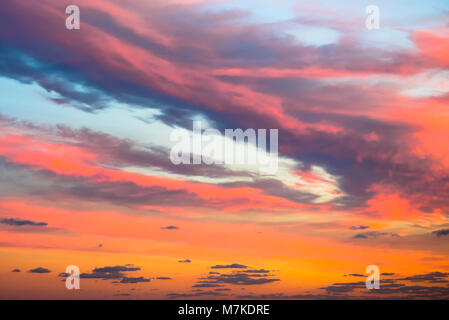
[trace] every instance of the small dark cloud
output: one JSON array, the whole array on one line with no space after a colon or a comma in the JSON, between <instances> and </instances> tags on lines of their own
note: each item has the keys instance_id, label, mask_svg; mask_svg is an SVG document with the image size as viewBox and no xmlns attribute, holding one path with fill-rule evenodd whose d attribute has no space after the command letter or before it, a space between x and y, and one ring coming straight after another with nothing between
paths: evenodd
<instances>
[{"instance_id":1,"label":"small dark cloud","mask_svg":"<svg viewBox=\"0 0 449 320\"><path fill-rule=\"evenodd\" d=\"M369 238L388 237L393 237L397 238L401 237L399 235L395 233L384 232L370 231L372 232L367 232L355 235L353 238L354 239L365 239Z\"/></svg>"},{"instance_id":2,"label":"small dark cloud","mask_svg":"<svg viewBox=\"0 0 449 320\"><path fill-rule=\"evenodd\" d=\"M353 230L362 230L370 228L370 226L360 225L358 226L351 226L350 229Z\"/></svg>"},{"instance_id":3,"label":"small dark cloud","mask_svg":"<svg viewBox=\"0 0 449 320\"><path fill-rule=\"evenodd\" d=\"M433 231L432 234L435 234L437 237L449 235L449 229L441 229L439 230Z\"/></svg>"},{"instance_id":4,"label":"small dark cloud","mask_svg":"<svg viewBox=\"0 0 449 320\"><path fill-rule=\"evenodd\" d=\"M186 259L184 260L180 260L177 262L182 263L191 263L191 260L190 259Z\"/></svg>"},{"instance_id":5,"label":"small dark cloud","mask_svg":"<svg viewBox=\"0 0 449 320\"><path fill-rule=\"evenodd\" d=\"M13 269L12 272L17 273L17 272L21 272L21 270L19 269Z\"/></svg>"},{"instance_id":6,"label":"small dark cloud","mask_svg":"<svg viewBox=\"0 0 449 320\"><path fill-rule=\"evenodd\" d=\"M223 284L244 285L259 285L279 281L281 280L273 277L271 274L253 273L248 273L244 271L233 271L232 273L226 274L219 274L217 275L213 274L209 274L208 276L200 278L196 285L193 287L208 287L219 286Z\"/></svg>"},{"instance_id":7,"label":"small dark cloud","mask_svg":"<svg viewBox=\"0 0 449 320\"><path fill-rule=\"evenodd\" d=\"M346 276L357 277L365 277L365 275L361 274L354 273L352 274L343 275L346 277Z\"/></svg>"},{"instance_id":8,"label":"small dark cloud","mask_svg":"<svg viewBox=\"0 0 449 320\"><path fill-rule=\"evenodd\" d=\"M382 275L380 276L392 276L397 274L395 273L389 273L385 272L380 274Z\"/></svg>"},{"instance_id":9,"label":"small dark cloud","mask_svg":"<svg viewBox=\"0 0 449 320\"><path fill-rule=\"evenodd\" d=\"M321 300L337 299L336 296L326 295L316 294L318 295L308 294L300 294L288 296L283 294L284 293L270 293L272 294L267 294L253 295L255 294L241 295L237 296L238 299L264 300L285 300L289 299L302 300L306 299Z\"/></svg>"},{"instance_id":10,"label":"small dark cloud","mask_svg":"<svg viewBox=\"0 0 449 320\"><path fill-rule=\"evenodd\" d=\"M354 291L354 289L359 289L367 287L365 282L354 282L352 283L335 283L329 286L320 288L325 290L329 293L345 293Z\"/></svg>"},{"instance_id":11,"label":"small dark cloud","mask_svg":"<svg viewBox=\"0 0 449 320\"><path fill-rule=\"evenodd\" d=\"M406 277L405 278L397 279L398 280L407 280L413 282L433 281L438 281L448 277L449 273L437 272L431 272L431 273L415 275Z\"/></svg>"},{"instance_id":12,"label":"small dark cloud","mask_svg":"<svg viewBox=\"0 0 449 320\"><path fill-rule=\"evenodd\" d=\"M271 271L264 269L255 269L251 270L245 270L241 272L250 273L268 273Z\"/></svg>"},{"instance_id":13,"label":"small dark cloud","mask_svg":"<svg viewBox=\"0 0 449 320\"><path fill-rule=\"evenodd\" d=\"M125 272L130 272L142 270L138 267L134 267L131 263L126 265L122 266L116 265L118 266L109 266L98 268L93 269L91 273L84 273L80 274L80 278L89 279L115 280L127 278ZM121 282L124 283L126 282Z\"/></svg>"},{"instance_id":14,"label":"small dark cloud","mask_svg":"<svg viewBox=\"0 0 449 320\"><path fill-rule=\"evenodd\" d=\"M160 280L172 280L172 278L170 277L157 277L153 279Z\"/></svg>"},{"instance_id":15,"label":"small dark cloud","mask_svg":"<svg viewBox=\"0 0 449 320\"><path fill-rule=\"evenodd\" d=\"M49 225L45 222L36 222L29 220L23 220L16 218L7 218L0 220L0 223L9 225L14 226L46 226Z\"/></svg>"},{"instance_id":16,"label":"small dark cloud","mask_svg":"<svg viewBox=\"0 0 449 320\"><path fill-rule=\"evenodd\" d=\"M193 284L192 288L213 288L219 287L223 286L215 283L199 283L194 285Z\"/></svg>"},{"instance_id":17,"label":"small dark cloud","mask_svg":"<svg viewBox=\"0 0 449 320\"><path fill-rule=\"evenodd\" d=\"M62 277L64 277L65 278L70 276L70 274L65 272L61 273L57 276Z\"/></svg>"},{"instance_id":18,"label":"small dark cloud","mask_svg":"<svg viewBox=\"0 0 449 320\"><path fill-rule=\"evenodd\" d=\"M101 268L97 268L93 269L93 272L96 273L111 273L122 272L133 271L137 271L142 270L138 267L134 267L120 266L108 266Z\"/></svg>"},{"instance_id":19,"label":"small dark cloud","mask_svg":"<svg viewBox=\"0 0 449 320\"><path fill-rule=\"evenodd\" d=\"M233 263L235 264L223 265L216 265L211 267L211 269L230 269L234 268L239 269L237 268L243 269L247 268L247 266L240 264L239 264Z\"/></svg>"},{"instance_id":20,"label":"small dark cloud","mask_svg":"<svg viewBox=\"0 0 449 320\"><path fill-rule=\"evenodd\" d=\"M51 270L41 267L40 267L33 269L27 271L30 273L39 273L37 274L50 273L51 271Z\"/></svg>"},{"instance_id":21,"label":"small dark cloud","mask_svg":"<svg viewBox=\"0 0 449 320\"><path fill-rule=\"evenodd\" d=\"M129 296L132 294L126 293L120 293L118 294L114 294L114 296Z\"/></svg>"},{"instance_id":22,"label":"small dark cloud","mask_svg":"<svg viewBox=\"0 0 449 320\"><path fill-rule=\"evenodd\" d=\"M167 297L175 299L178 298L187 298L194 297L211 296L215 296L219 297L222 296L226 296L226 295L220 292L212 291L198 291L198 292L183 294L182 292L181 294L175 293L171 293L167 294Z\"/></svg>"},{"instance_id":23,"label":"small dark cloud","mask_svg":"<svg viewBox=\"0 0 449 320\"><path fill-rule=\"evenodd\" d=\"M170 226L161 227L161 229L170 230L177 230L180 228L177 226L170 225Z\"/></svg>"},{"instance_id":24,"label":"small dark cloud","mask_svg":"<svg viewBox=\"0 0 449 320\"><path fill-rule=\"evenodd\" d=\"M146 282L150 282L150 279L147 279L143 277L125 277L119 282L122 283L135 283Z\"/></svg>"},{"instance_id":25,"label":"small dark cloud","mask_svg":"<svg viewBox=\"0 0 449 320\"><path fill-rule=\"evenodd\" d=\"M103 247L103 244L99 244L98 247L101 248Z\"/></svg>"},{"instance_id":26,"label":"small dark cloud","mask_svg":"<svg viewBox=\"0 0 449 320\"><path fill-rule=\"evenodd\" d=\"M117 273L82 273L80 274L80 278L85 279L98 279L107 280L120 279L124 277L124 274L123 274L119 272Z\"/></svg>"}]
</instances>

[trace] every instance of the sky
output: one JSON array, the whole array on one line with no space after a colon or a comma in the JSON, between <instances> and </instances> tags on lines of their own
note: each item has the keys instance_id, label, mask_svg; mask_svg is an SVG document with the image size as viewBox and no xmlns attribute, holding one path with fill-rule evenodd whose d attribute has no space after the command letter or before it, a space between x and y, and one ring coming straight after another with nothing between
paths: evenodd
<instances>
[{"instance_id":1,"label":"sky","mask_svg":"<svg viewBox=\"0 0 449 320\"><path fill-rule=\"evenodd\" d=\"M170 0L133 1L95 0L43 0L39 1L1 0L0 5L0 299L449 299L449 8L447 1L416 1ZM200 121L206 129L278 129L278 171L272 175L261 174L256 165L210 164L173 164L170 155L174 144L170 137L173 131L192 132L193 121ZM80 29L66 29L66 6L77 5L80 10ZM80 290L66 289L66 266L79 266ZM380 271L380 289L366 289L367 267L376 264ZM379 29L366 28L366 6L379 7Z\"/></svg>"}]
</instances>

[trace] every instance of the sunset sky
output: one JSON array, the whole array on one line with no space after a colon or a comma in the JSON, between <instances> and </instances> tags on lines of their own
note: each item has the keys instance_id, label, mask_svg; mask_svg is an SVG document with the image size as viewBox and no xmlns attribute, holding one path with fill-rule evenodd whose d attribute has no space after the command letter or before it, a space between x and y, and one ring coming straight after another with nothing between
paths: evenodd
<instances>
[{"instance_id":1,"label":"sunset sky","mask_svg":"<svg viewBox=\"0 0 449 320\"><path fill-rule=\"evenodd\" d=\"M444 0L309 1L279 0L0 0L0 299L296 299L405 298L449 299L449 2ZM277 174L263 176L254 165L174 164L170 161L171 132L176 129L192 130L192 121L200 121L209 129L278 129L279 149ZM81 268L80 290L67 290L64 273L70 264ZM380 290L367 290L365 267L376 264L381 271ZM67 5L79 6L81 29L66 29ZM367 5L380 7L380 29L366 29Z\"/></svg>"}]
</instances>

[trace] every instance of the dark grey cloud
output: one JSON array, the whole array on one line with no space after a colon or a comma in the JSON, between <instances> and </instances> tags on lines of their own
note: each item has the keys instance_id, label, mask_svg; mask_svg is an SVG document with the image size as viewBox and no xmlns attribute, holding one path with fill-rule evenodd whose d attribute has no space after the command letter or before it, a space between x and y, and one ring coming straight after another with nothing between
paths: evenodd
<instances>
[{"instance_id":1,"label":"dark grey cloud","mask_svg":"<svg viewBox=\"0 0 449 320\"><path fill-rule=\"evenodd\" d=\"M52 271L48 269L43 267L39 267L34 269L28 270L29 273L36 273L40 274L49 273Z\"/></svg>"},{"instance_id":2,"label":"dark grey cloud","mask_svg":"<svg viewBox=\"0 0 449 320\"><path fill-rule=\"evenodd\" d=\"M207 296L222 297L227 296L227 295L220 292L212 291L197 291L199 292L189 293L168 293L167 296L169 298L175 299L180 298L185 299L183 298L200 297Z\"/></svg>"},{"instance_id":3,"label":"dark grey cloud","mask_svg":"<svg viewBox=\"0 0 449 320\"><path fill-rule=\"evenodd\" d=\"M168 226L161 227L161 229L170 230L177 230L180 228L177 226L170 225Z\"/></svg>"},{"instance_id":4,"label":"dark grey cloud","mask_svg":"<svg viewBox=\"0 0 449 320\"><path fill-rule=\"evenodd\" d=\"M355 235L354 237L353 235L353 239L365 239L372 238L385 237L396 238L400 238L400 236L399 235L395 233L386 232L370 231L372 232L367 232Z\"/></svg>"},{"instance_id":5,"label":"dark grey cloud","mask_svg":"<svg viewBox=\"0 0 449 320\"><path fill-rule=\"evenodd\" d=\"M298 300L326 300L345 299L342 297L334 296L330 295L312 294L285 295L284 293L272 293L268 294L255 294L239 295L235 297L239 299L262 300L287 300L291 299Z\"/></svg>"},{"instance_id":6,"label":"dark grey cloud","mask_svg":"<svg viewBox=\"0 0 449 320\"><path fill-rule=\"evenodd\" d=\"M108 267L97 268L93 269L93 272L98 273L109 273L122 272L133 271L137 271L142 270L138 267L119 266L106 266Z\"/></svg>"},{"instance_id":7,"label":"dark grey cloud","mask_svg":"<svg viewBox=\"0 0 449 320\"><path fill-rule=\"evenodd\" d=\"M80 278L85 279L93 279L112 280L121 279L125 276L123 273L117 272L115 273L82 273L80 274Z\"/></svg>"},{"instance_id":8,"label":"dark grey cloud","mask_svg":"<svg viewBox=\"0 0 449 320\"><path fill-rule=\"evenodd\" d=\"M66 278L70 276L70 274L65 272L60 273L58 276L61 277Z\"/></svg>"},{"instance_id":9,"label":"dark grey cloud","mask_svg":"<svg viewBox=\"0 0 449 320\"><path fill-rule=\"evenodd\" d=\"M360 225L358 226L351 226L350 229L353 230L362 230L370 228L370 226Z\"/></svg>"},{"instance_id":10,"label":"dark grey cloud","mask_svg":"<svg viewBox=\"0 0 449 320\"><path fill-rule=\"evenodd\" d=\"M449 229L441 229L439 230L433 231L432 234L434 234L438 237L449 235Z\"/></svg>"},{"instance_id":11,"label":"dark grey cloud","mask_svg":"<svg viewBox=\"0 0 449 320\"><path fill-rule=\"evenodd\" d=\"M249 273L261 273L266 274L270 272L269 270L263 269L254 269L250 270L245 270L240 272Z\"/></svg>"},{"instance_id":12,"label":"dark grey cloud","mask_svg":"<svg viewBox=\"0 0 449 320\"><path fill-rule=\"evenodd\" d=\"M449 299L449 289L448 282L449 273L436 271L431 273L414 275L401 278L396 278L380 279L380 289L367 290L365 282L335 283L329 286L320 288L324 290L330 295L337 295L349 299L356 297L360 298L379 299L386 296L390 299ZM395 273L383 273L384 276L393 276L398 275ZM432 286L428 284L443 284L446 286ZM424 285L416 285L421 282ZM348 295L350 292L353 296Z\"/></svg>"},{"instance_id":13,"label":"dark grey cloud","mask_svg":"<svg viewBox=\"0 0 449 320\"><path fill-rule=\"evenodd\" d=\"M198 283L194 285L193 284L192 288L210 288L221 287L223 286L215 283Z\"/></svg>"},{"instance_id":14,"label":"dark grey cloud","mask_svg":"<svg viewBox=\"0 0 449 320\"><path fill-rule=\"evenodd\" d=\"M351 283L335 283L329 286L324 287L320 288L325 290L329 293L345 293L354 291L355 289L359 289L366 288L366 283L364 282L355 282Z\"/></svg>"},{"instance_id":15,"label":"dark grey cloud","mask_svg":"<svg viewBox=\"0 0 449 320\"><path fill-rule=\"evenodd\" d=\"M22 271L19 269L13 269L12 272L17 273Z\"/></svg>"},{"instance_id":16,"label":"dark grey cloud","mask_svg":"<svg viewBox=\"0 0 449 320\"><path fill-rule=\"evenodd\" d=\"M193 262L189 259L185 259L183 260L179 260L178 263L189 263Z\"/></svg>"},{"instance_id":17,"label":"dark grey cloud","mask_svg":"<svg viewBox=\"0 0 449 320\"><path fill-rule=\"evenodd\" d=\"M147 279L143 277L123 277L120 282L121 283L137 283L146 282L150 282L150 279Z\"/></svg>"},{"instance_id":18,"label":"dark grey cloud","mask_svg":"<svg viewBox=\"0 0 449 320\"><path fill-rule=\"evenodd\" d=\"M389 276L398 275L395 273L390 273L384 272L380 274L382 275L380 276Z\"/></svg>"},{"instance_id":19,"label":"dark grey cloud","mask_svg":"<svg viewBox=\"0 0 449 320\"><path fill-rule=\"evenodd\" d=\"M120 283L136 283L131 281L142 282L146 282L138 280L146 280L142 277L139 278L127 277L127 272L131 272L140 271L141 269L130 264L122 266L118 265L114 266L109 266L97 268L94 268L91 273L81 273L80 278L87 279L91 279L114 280L121 280Z\"/></svg>"},{"instance_id":20,"label":"dark grey cloud","mask_svg":"<svg viewBox=\"0 0 449 320\"><path fill-rule=\"evenodd\" d=\"M160 280L172 280L172 278L170 277L157 277L153 279Z\"/></svg>"},{"instance_id":21,"label":"dark grey cloud","mask_svg":"<svg viewBox=\"0 0 449 320\"><path fill-rule=\"evenodd\" d=\"M211 269L242 269L249 268L246 266L241 264L233 263L235 264L223 265L216 265L211 267Z\"/></svg>"},{"instance_id":22,"label":"dark grey cloud","mask_svg":"<svg viewBox=\"0 0 449 320\"><path fill-rule=\"evenodd\" d=\"M205 286L205 285L209 287L219 285L229 284L236 285L244 285L242 286L251 285L260 285L279 281L281 280L277 278L273 278L273 275L269 274L264 274L257 272L253 273L249 273L244 271L239 270L228 274L210 274L204 277L198 278L198 283L194 286Z\"/></svg>"},{"instance_id":23,"label":"dark grey cloud","mask_svg":"<svg viewBox=\"0 0 449 320\"><path fill-rule=\"evenodd\" d=\"M18 218L5 218L0 220L0 223L9 225L14 226L46 226L49 225L45 222L36 222L29 220L22 220Z\"/></svg>"},{"instance_id":24,"label":"dark grey cloud","mask_svg":"<svg viewBox=\"0 0 449 320\"><path fill-rule=\"evenodd\" d=\"M415 282L436 281L444 279L448 277L449 273L439 272L431 272L429 273L410 276L399 279L397 280L405 280L413 282Z\"/></svg>"}]
</instances>

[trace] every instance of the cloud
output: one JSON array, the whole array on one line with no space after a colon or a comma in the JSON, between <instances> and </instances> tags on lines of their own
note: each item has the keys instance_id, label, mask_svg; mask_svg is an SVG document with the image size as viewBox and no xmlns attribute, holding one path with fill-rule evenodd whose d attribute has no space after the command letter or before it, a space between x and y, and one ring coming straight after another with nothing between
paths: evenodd
<instances>
[{"instance_id":1,"label":"cloud","mask_svg":"<svg viewBox=\"0 0 449 320\"><path fill-rule=\"evenodd\" d=\"M143 277L137 278L127 277L126 272L131 272L140 271L141 268L130 265L126 265L122 266L118 265L116 266L109 266L98 268L94 268L91 273L81 273L80 278L87 279L91 279L114 280L123 280L124 282L119 281L122 283L134 283L131 281L145 282Z\"/></svg>"},{"instance_id":2,"label":"cloud","mask_svg":"<svg viewBox=\"0 0 449 320\"><path fill-rule=\"evenodd\" d=\"M253 270L243 270L233 271L227 274L210 273L207 276L198 278L197 284L192 287L211 287L220 286L224 284L241 285L245 286L248 285L260 285L279 281L281 280L277 278L273 278L273 275L269 274L270 270L261 269L257 269ZM222 269L243 268L247 268L247 266L236 264L226 266ZM238 265L236 267L232 265Z\"/></svg>"},{"instance_id":3,"label":"cloud","mask_svg":"<svg viewBox=\"0 0 449 320\"><path fill-rule=\"evenodd\" d=\"M22 271L19 269L13 269L12 272L17 273Z\"/></svg>"},{"instance_id":4,"label":"cloud","mask_svg":"<svg viewBox=\"0 0 449 320\"><path fill-rule=\"evenodd\" d=\"M417 282L430 281L428 282L434 281L438 281L448 277L449 273L439 272L431 272L429 273L410 276L403 278L397 280L407 280L413 282Z\"/></svg>"},{"instance_id":5,"label":"cloud","mask_svg":"<svg viewBox=\"0 0 449 320\"><path fill-rule=\"evenodd\" d=\"M240 264L239 264L233 263L235 264L223 265L216 265L211 267L211 269L227 269L238 268L243 269L248 268L247 266Z\"/></svg>"},{"instance_id":6,"label":"cloud","mask_svg":"<svg viewBox=\"0 0 449 320\"><path fill-rule=\"evenodd\" d=\"M215 283L198 283L194 285L193 284L192 288L211 288L219 287L223 286Z\"/></svg>"},{"instance_id":7,"label":"cloud","mask_svg":"<svg viewBox=\"0 0 449 320\"><path fill-rule=\"evenodd\" d=\"M263 269L254 269L250 270L245 270L240 272L249 273L261 273L265 274L270 272L269 270Z\"/></svg>"},{"instance_id":8,"label":"cloud","mask_svg":"<svg viewBox=\"0 0 449 320\"><path fill-rule=\"evenodd\" d=\"M365 282L335 283L329 286L320 288L326 290L329 295L337 295L341 298L347 299L360 298L369 298L378 299L382 296L386 296L390 299L445 299L449 298L449 287L447 287L449 273L436 271L424 274L413 275L401 278L380 279L380 289L372 290L367 290ZM397 275L396 273L381 273L385 276L392 276ZM430 283L439 284L444 284L447 286L429 286ZM416 283L422 283L426 285L416 285ZM346 295L349 293L355 294L352 296Z\"/></svg>"},{"instance_id":9,"label":"cloud","mask_svg":"<svg viewBox=\"0 0 449 320\"><path fill-rule=\"evenodd\" d=\"M329 293L346 293L354 291L355 289L359 289L366 288L366 283L364 282L354 282L352 283L335 283L329 286L320 288L325 290Z\"/></svg>"},{"instance_id":10,"label":"cloud","mask_svg":"<svg viewBox=\"0 0 449 320\"><path fill-rule=\"evenodd\" d=\"M353 235L353 239L364 239L373 238L384 237L397 238L401 237L399 235L395 233L385 232L371 231L373 232L367 232L355 235L354 237Z\"/></svg>"},{"instance_id":11,"label":"cloud","mask_svg":"<svg viewBox=\"0 0 449 320\"><path fill-rule=\"evenodd\" d=\"M179 228L178 226L168 225L170 226L161 227L161 229L172 230L178 230Z\"/></svg>"},{"instance_id":12,"label":"cloud","mask_svg":"<svg viewBox=\"0 0 449 320\"><path fill-rule=\"evenodd\" d=\"M120 272L133 271L137 271L142 270L138 267L119 266L106 266L108 267L97 268L93 269L93 272L98 273L113 273Z\"/></svg>"},{"instance_id":13,"label":"cloud","mask_svg":"<svg viewBox=\"0 0 449 320\"><path fill-rule=\"evenodd\" d=\"M123 277L120 282L121 283L135 283L146 282L150 282L150 279L147 279L143 277Z\"/></svg>"},{"instance_id":14,"label":"cloud","mask_svg":"<svg viewBox=\"0 0 449 320\"><path fill-rule=\"evenodd\" d=\"M449 235L449 229L441 229L439 230L433 231L432 234L435 234L437 237Z\"/></svg>"},{"instance_id":15,"label":"cloud","mask_svg":"<svg viewBox=\"0 0 449 320\"><path fill-rule=\"evenodd\" d=\"M160 280L172 280L172 278L170 277L157 277L153 279Z\"/></svg>"},{"instance_id":16,"label":"cloud","mask_svg":"<svg viewBox=\"0 0 449 320\"><path fill-rule=\"evenodd\" d=\"M40 274L49 273L52 271L46 268L40 267L37 268L33 269L27 271L30 273L36 273Z\"/></svg>"},{"instance_id":17,"label":"cloud","mask_svg":"<svg viewBox=\"0 0 449 320\"><path fill-rule=\"evenodd\" d=\"M174 299L181 298L200 297L205 296L209 296L222 297L227 295L220 292L212 291L200 291L202 292L188 293L168 293L166 297Z\"/></svg>"},{"instance_id":18,"label":"cloud","mask_svg":"<svg viewBox=\"0 0 449 320\"><path fill-rule=\"evenodd\" d=\"M23 220L16 218L5 218L0 220L0 223L9 225L14 226L46 226L49 225L45 222L36 222L28 220Z\"/></svg>"},{"instance_id":19,"label":"cloud","mask_svg":"<svg viewBox=\"0 0 449 320\"><path fill-rule=\"evenodd\" d=\"M239 10L229 10L225 12L205 12L200 4L176 8L164 3L120 4L84 8L84 32L76 34L73 42L64 41L58 34L60 18L52 6L41 5L35 11L20 3L0 4L2 48L0 52L2 75L27 83L36 83L55 95L50 98L55 102L72 106L88 112L112 107L118 102L138 107L154 108L159 111L158 120L186 127L193 117L202 115L219 128L251 127L255 123L266 128L280 128L284 133L280 146L281 153L306 166L319 165L339 177L338 186L345 195L333 203L350 207L362 206L372 195L368 188L386 180L405 193L419 195L430 209L449 205L444 189L436 187L445 179L431 179L432 188L423 188L428 182L434 161L428 156L425 161L406 147L415 126L402 121L392 121L382 112L391 105L408 105L410 101L398 95L401 88L387 81L374 84L360 83L362 78L382 75L404 76L446 66L445 51L431 44L447 40L447 32L410 32L411 39L419 50L408 50L377 47L367 51L363 41L340 41L324 45L310 46L286 37L282 25L245 24L246 14ZM208 166L173 166L164 160L164 152L135 150L133 143L97 138L93 143L98 152L122 165L156 166L166 171L197 175L204 169L217 176L232 175L232 171ZM284 186L277 192L298 201L311 202L313 196ZM320 21L333 29L336 23L314 17L306 19L292 19L311 26ZM124 12L141 22L132 25L125 22L131 19L116 19L116 12ZM28 22L46 18L46 23L38 28L30 28ZM107 49L98 46L98 38L110 44ZM25 41L32 37L44 39L38 43ZM165 21L174 17L177 22L168 26ZM108 142L102 150L100 141ZM276 192L272 182L269 192ZM111 194L106 198L113 201L115 195ZM48 1L55 6L61 6L55 1ZM52 72L48 72L48 65L52 65Z\"/></svg>"},{"instance_id":20,"label":"cloud","mask_svg":"<svg viewBox=\"0 0 449 320\"><path fill-rule=\"evenodd\" d=\"M58 276L61 277L66 278L70 276L70 274L65 272L62 272L61 274L60 272Z\"/></svg>"},{"instance_id":21,"label":"cloud","mask_svg":"<svg viewBox=\"0 0 449 320\"><path fill-rule=\"evenodd\" d=\"M286 295L283 293L270 293L268 294L258 294L238 295L237 298L239 299L262 300L287 300L291 299L300 300L321 300L326 299L324 300L337 299L344 299L341 297L329 295L313 294L306 294Z\"/></svg>"},{"instance_id":22,"label":"cloud","mask_svg":"<svg viewBox=\"0 0 449 320\"><path fill-rule=\"evenodd\" d=\"M362 230L370 228L370 226L360 225L358 226L351 226L350 229L353 230Z\"/></svg>"},{"instance_id":23,"label":"cloud","mask_svg":"<svg viewBox=\"0 0 449 320\"><path fill-rule=\"evenodd\" d=\"M189 263L193 262L189 259L185 259L183 260L179 260L178 263Z\"/></svg>"}]
</instances>

